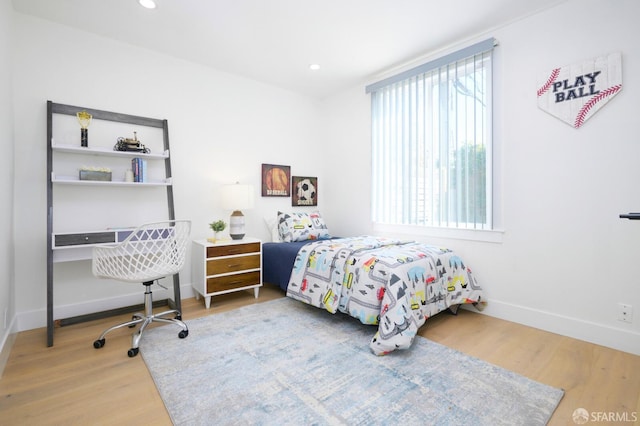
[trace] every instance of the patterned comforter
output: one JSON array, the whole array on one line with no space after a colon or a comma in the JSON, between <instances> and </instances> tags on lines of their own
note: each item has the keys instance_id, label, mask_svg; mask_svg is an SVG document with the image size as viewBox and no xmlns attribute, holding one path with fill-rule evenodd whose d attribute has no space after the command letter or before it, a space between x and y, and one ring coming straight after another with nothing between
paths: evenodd
<instances>
[{"instance_id":1,"label":"patterned comforter","mask_svg":"<svg viewBox=\"0 0 640 426\"><path fill-rule=\"evenodd\" d=\"M314 242L303 246L296 257L287 290L287 296L334 313L339 311L357 318L364 324L378 324L378 329L369 346L376 355L384 355L396 349L408 348L426 319L450 307L468 303L476 305L481 302L482 292L471 271L458 256L448 249L439 248L421 243L366 236Z\"/></svg>"}]
</instances>

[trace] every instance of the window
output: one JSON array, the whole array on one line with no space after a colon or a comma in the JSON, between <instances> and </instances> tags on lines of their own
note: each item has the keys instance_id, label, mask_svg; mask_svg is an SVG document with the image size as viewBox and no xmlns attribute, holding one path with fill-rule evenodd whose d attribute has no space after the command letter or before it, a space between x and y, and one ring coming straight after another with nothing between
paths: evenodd
<instances>
[{"instance_id":1,"label":"window","mask_svg":"<svg viewBox=\"0 0 640 426\"><path fill-rule=\"evenodd\" d=\"M375 223L468 229L492 229L492 174L491 163L492 135L491 60L494 40L490 39L366 87L372 95L372 218Z\"/></svg>"}]
</instances>

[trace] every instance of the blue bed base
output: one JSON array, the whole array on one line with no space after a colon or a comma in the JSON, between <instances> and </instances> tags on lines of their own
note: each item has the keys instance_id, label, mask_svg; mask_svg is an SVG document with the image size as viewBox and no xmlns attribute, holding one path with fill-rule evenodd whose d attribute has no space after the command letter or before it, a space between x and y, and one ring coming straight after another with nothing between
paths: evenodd
<instances>
[{"instance_id":1,"label":"blue bed base","mask_svg":"<svg viewBox=\"0 0 640 426\"><path fill-rule=\"evenodd\" d=\"M286 291L295 259L300 248L313 241L307 240L308 241L275 243L271 242L263 243L262 264L263 282L278 285L282 290Z\"/></svg>"}]
</instances>

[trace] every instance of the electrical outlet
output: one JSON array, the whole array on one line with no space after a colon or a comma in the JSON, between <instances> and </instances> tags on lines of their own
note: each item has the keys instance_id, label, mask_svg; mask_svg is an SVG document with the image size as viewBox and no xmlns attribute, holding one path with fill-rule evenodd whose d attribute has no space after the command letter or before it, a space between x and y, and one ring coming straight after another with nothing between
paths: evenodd
<instances>
[{"instance_id":1,"label":"electrical outlet","mask_svg":"<svg viewBox=\"0 0 640 426\"><path fill-rule=\"evenodd\" d=\"M632 323L633 311L633 309L631 305L624 304L619 302L618 307L619 305L618 316L618 320L623 322Z\"/></svg>"}]
</instances>

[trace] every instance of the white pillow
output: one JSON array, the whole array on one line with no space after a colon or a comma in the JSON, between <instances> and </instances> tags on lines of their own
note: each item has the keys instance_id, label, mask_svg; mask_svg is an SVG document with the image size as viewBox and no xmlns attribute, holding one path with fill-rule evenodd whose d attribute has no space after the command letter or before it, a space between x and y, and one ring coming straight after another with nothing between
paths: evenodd
<instances>
[{"instance_id":1,"label":"white pillow","mask_svg":"<svg viewBox=\"0 0 640 426\"><path fill-rule=\"evenodd\" d=\"M272 242L281 242L280 236L279 234L277 218L277 214L266 216L265 215L264 220L266 225L270 233Z\"/></svg>"},{"instance_id":2,"label":"white pillow","mask_svg":"<svg viewBox=\"0 0 640 426\"><path fill-rule=\"evenodd\" d=\"M279 239L284 242L301 241L323 239L329 239L331 236L323 219L319 211L309 213L302 213L294 212L288 213L278 212L277 222L279 234Z\"/></svg>"}]
</instances>

